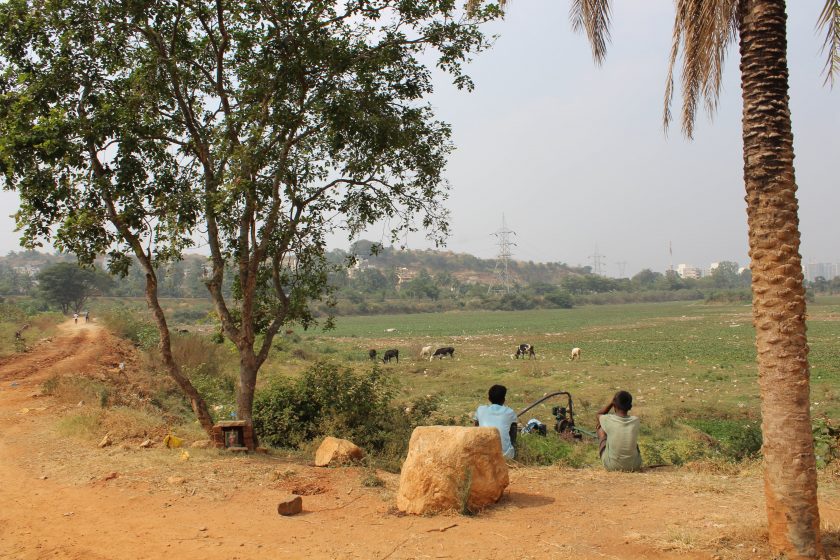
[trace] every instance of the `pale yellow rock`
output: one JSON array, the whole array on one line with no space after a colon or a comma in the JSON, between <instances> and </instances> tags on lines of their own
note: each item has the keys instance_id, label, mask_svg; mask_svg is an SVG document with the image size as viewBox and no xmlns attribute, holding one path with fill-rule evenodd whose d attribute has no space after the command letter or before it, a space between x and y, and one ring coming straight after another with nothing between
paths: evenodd
<instances>
[{"instance_id":1,"label":"pale yellow rock","mask_svg":"<svg viewBox=\"0 0 840 560\"><path fill-rule=\"evenodd\" d=\"M324 440L316 452L315 459L315 465L321 467L330 465L345 464L358 461L364 458L364 451L353 443L347 440L328 436Z\"/></svg>"},{"instance_id":2,"label":"pale yellow rock","mask_svg":"<svg viewBox=\"0 0 840 560\"><path fill-rule=\"evenodd\" d=\"M206 449L211 447L213 443L209 440L196 440L198 441L194 441L191 445L191 448L200 449Z\"/></svg>"},{"instance_id":3,"label":"pale yellow rock","mask_svg":"<svg viewBox=\"0 0 840 560\"><path fill-rule=\"evenodd\" d=\"M508 467L502 454L499 431L493 427L477 428L453 426L428 426L416 428L411 436L407 458L402 467L396 506L402 511L414 514L425 514L451 510L461 510L465 504L470 511L479 510L498 501L509 483Z\"/></svg>"}]
</instances>

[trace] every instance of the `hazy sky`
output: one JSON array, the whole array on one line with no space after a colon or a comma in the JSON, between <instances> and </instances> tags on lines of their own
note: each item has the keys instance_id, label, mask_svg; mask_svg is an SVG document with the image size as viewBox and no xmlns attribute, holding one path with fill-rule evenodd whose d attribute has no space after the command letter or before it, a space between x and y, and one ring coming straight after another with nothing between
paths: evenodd
<instances>
[{"instance_id":1,"label":"hazy sky","mask_svg":"<svg viewBox=\"0 0 840 560\"><path fill-rule=\"evenodd\" d=\"M514 259L588 265L597 245L607 275L616 276L623 260L628 276L645 267L663 271L669 266L668 241L673 245L673 264L688 263L706 267L713 261L730 260L747 265L746 217L742 176L741 105L737 44L730 48L719 109L713 121L699 114L694 141L685 140L677 124L666 138L661 125L663 96L673 17L672 0L616 1L612 42L604 67L595 67L585 37L572 32L568 23L568 1L516 0L509 3L506 19L487 29L500 35L493 49L477 57L469 68L477 87L472 93L457 91L441 79L433 103L440 118L452 124L457 148L448 165L453 232L447 248L490 258L498 251L491 234L500 227L503 212L509 228L517 232ZM824 0L790 1L788 28L791 102L804 262L840 261L840 220L835 218L840 204L836 163L840 148L840 85L833 90L823 85L821 39L814 27ZM0 192L0 254L18 248L13 221L6 217L16 209L16 196ZM426 248L422 235L407 238L409 248ZM679 115L679 97L673 111Z\"/></svg>"}]
</instances>

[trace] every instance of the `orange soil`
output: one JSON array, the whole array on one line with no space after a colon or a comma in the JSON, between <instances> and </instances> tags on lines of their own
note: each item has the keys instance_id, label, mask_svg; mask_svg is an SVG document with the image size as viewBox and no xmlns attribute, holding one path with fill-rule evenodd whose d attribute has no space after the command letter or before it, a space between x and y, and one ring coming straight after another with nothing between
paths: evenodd
<instances>
[{"instance_id":1,"label":"orange soil","mask_svg":"<svg viewBox=\"0 0 840 560\"><path fill-rule=\"evenodd\" d=\"M114 368L121 360L135 368L131 349L95 324L63 324L60 336L23 355L0 360L0 558L155 559L166 557L213 559L286 558L468 558L472 559L579 558L768 558L760 475L723 476L679 470L626 474L552 468L518 468L511 471L511 484L500 504L471 518L452 514L429 517L401 516L393 508L397 476L379 472L385 486L371 489L361 483L369 473L362 468L322 469L274 455L231 456L214 450L189 449L190 459L180 460L182 451L162 448L139 449L136 442L118 442L101 450L94 442L60 437L55 427L62 416L85 409L38 395L42 382L52 375L120 376ZM840 522L840 485L831 477L821 484L821 511L830 557L837 557ZM304 514L283 518L275 513L278 498L289 491L304 494Z\"/></svg>"}]
</instances>

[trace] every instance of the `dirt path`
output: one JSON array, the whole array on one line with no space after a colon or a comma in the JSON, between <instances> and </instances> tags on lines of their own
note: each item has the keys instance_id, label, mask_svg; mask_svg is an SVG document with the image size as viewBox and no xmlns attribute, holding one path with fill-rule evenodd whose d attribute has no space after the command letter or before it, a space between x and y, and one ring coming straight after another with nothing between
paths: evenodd
<instances>
[{"instance_id":1,"label":"dirt path","mask_svg":"<svg viewBox=\"0 0 840 560\"><path fill-rule=\"evenodd\" d=\"M552 468L513 469L508 493L499 505L475 517L448 515L433 517L398 516L392 508L397 476L379 473L386 485L373 489L362 484L368 473L362 469L320 469L275 456L234 457L211 450L189 450L190 460L181 461L181 450L137 449L136 444L98 449L95 444L59 436L56 423L76 407L37 395L42 382L54 375L101 375L126 357L126 348L98 326L68 323L56 339L23 356L0 360L0 540L0 558L155 559L172 556L187 559L318 558L404 559L408 558L533 559L552 558L767 558L761 480L756 476L719 476L681 471L622 474ZM840 493L836 479L821 485L821 512L832 543L840 527ZM291 490L304 494L304 514L288 518L276 515L277 497Z\"/></svg>"}]
</instances>

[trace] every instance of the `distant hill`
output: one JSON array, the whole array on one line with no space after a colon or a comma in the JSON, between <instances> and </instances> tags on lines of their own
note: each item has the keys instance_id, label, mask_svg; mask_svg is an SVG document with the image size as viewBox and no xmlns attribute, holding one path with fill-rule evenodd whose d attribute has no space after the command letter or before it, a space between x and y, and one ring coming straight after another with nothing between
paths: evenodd
<instances>
[{"instance_id":1,"label":"distant hill","mask_svg":"<svg viewBox=\"0 0 840 560\"><path fill-rule=\"evenodd\" d=\"M371 254L374 246L373 242L363 240L354 243L349 252L338 250L331 252L330 257L335 262L354 253L358 258L356 269L371 267L384 272L405 269L405 273L412 275L424 270L433 275L448 273L463 284L491 284L494 280L498 259L484 259L465 253L435 250L402 250L391 247L381 247L376 254ZM573 267L561 262L536 263L532 261L509 260L508 271L512 281L521 285L527 285L539 283L552 284L560 284L563 279L571 275L584 275L590 273L590 267Z\"/></svg>"}]
</instances>

